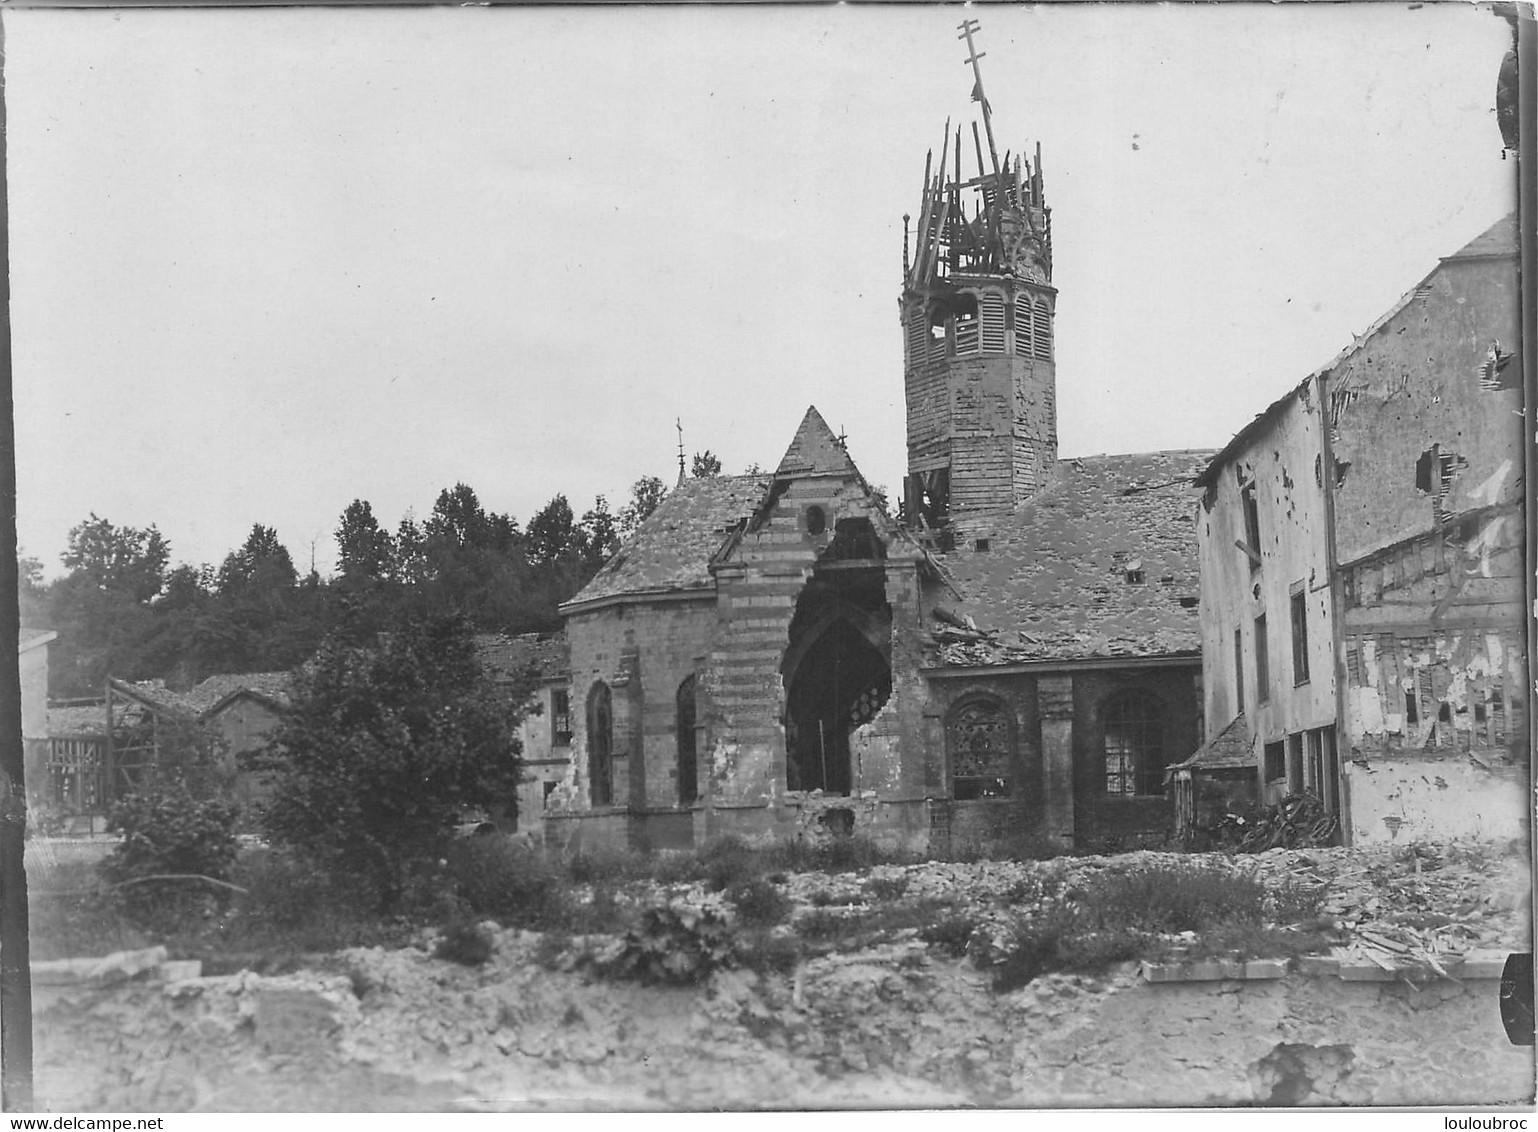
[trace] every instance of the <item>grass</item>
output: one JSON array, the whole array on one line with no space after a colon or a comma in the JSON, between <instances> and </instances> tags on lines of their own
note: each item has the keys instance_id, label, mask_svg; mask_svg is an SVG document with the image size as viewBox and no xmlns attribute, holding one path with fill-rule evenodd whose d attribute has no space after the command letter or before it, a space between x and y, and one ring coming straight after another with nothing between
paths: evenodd
<instances>
[{"instance_id":1,"label":"grass","mask_svg":"<svg viewBox=\"0 0 1538 1132\"><path fill-rule=\"evenodd\" d=\"M36 958L75 957L164 943L175 957L200 957L215 968L232 963L252 965L358 946L402 946L424 925L444 927L444 958L474 963L481 948L474 925L487 920L546 933L549 961L556 961L574 938L598 935L634 939L628 970L655 981L672 978L668 949L696 957L688 977L722 963L768 972L789 970L807 955L855 949L914 935L945 956L967 957L991 971L1000 990L1020 986L1049 970L1097 970L1132 958L1161 958L1179 946L1190 956L1282 957L1322 950L1331 941L1306 926L1318 916L1322 890L1289 883L1269 888L1225 859L1119 860L1068 882L1049 872L1024 876L989 909L971 897L913 897L909 875L878 875L813 892L799 913L784 886L792 872L848 873L913 860L858 838L757 848L728 837L693 852L651 857L604 852L550 858L503 838L470 838L452 844L441 859L420 864L392 915L380 914L380 897L351 876L334 876L294 855L263 848L242 853L231 879L247 891L227 896L202 894L148 919L108 893L88 866L49 874L47 889L74 892L34 902L32 941ZM659 919L657 885L693 884L723 895L732 912L724 921ZM1007 931L981 932L982 916Z\"/></svg>"}]
</instances>

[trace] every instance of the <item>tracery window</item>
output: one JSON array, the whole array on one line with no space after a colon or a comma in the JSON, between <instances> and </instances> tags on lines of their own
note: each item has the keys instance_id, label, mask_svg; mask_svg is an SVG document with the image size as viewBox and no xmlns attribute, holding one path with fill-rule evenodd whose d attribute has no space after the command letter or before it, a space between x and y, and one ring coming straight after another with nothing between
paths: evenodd
<instances>
[{"instance_id":1,"label":"tracery window","mask_svg":"<svg viewBox=\"0 0 1538 1132\"><path fill-rule=\"evenodd\" d=\"M1163 795L1165 763L1162 740L1162 703L1155 697L1137 690L1118 693L1107 704L1104 716L1104 745L1107 794L1115 796Z\"/></svg>"},{"instance_id":2,"label":"tracery window","mask_svg":"<svg viewBox=\"0 0 1538 1132\"><path fill-rule=\"evenodd\" d=\"M978 698L965 701L951 712L945 725L952 783L952 795L957 801L1010 796L1014 769L1014 737L1012 723L1004 707L992 699Z\"/></svg>"}]
</instances>

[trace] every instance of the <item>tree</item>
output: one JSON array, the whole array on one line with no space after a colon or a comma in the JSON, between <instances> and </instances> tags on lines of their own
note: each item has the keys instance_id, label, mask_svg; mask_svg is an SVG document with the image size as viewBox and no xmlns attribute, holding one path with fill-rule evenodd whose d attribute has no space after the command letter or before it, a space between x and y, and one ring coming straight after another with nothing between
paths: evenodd
<instances>
[{"instance_id":1,"label":"tree","mask_svg":"<svg viewBox=\"0 0 1538 1132\"><path fill-rule=\"evenodd\" d=\"M630 502L621 510L619 518L619 533L623 538L633 532L656 508L667 493L667 489L660 478L652 476L644 476L632 485Z\"/></svg>"},{"instance_id":2,"label":"tree","mask_svg":"<svg viewBox=\"0 0 1538 1132\"><path fill-rule=\"evenodd\" d=\"M279 540L273 528L255 523L243 547L226 557L217 577L217 589L221 597L232 597L248 591L264 594L293 587L299 578L289 553Z\"/></svg>"},{"instance_id":3,"label":"tree","mask_svg":"<svg viewBox=\"0 0 1538 1132\"><path fill-rule=\"evenodd\" d=\"M584 513L579 524L580 543L585 573L584 584L618 550L620 538L618 525L603 495L598 495L593 508Z\"/></svg>"},{"instance_id":4,"label":"tree","mask_svg":"<svg viewBox=\"0 0 1538 1132\"><path fill-rule=\"evenodd\" d=\"M339 570L345 580L356 583L382 580L389 575L394 565L395 545L389 533L381 529L367 500L355 499L344 511L335 534L338 547Z\"/></svg>"},{"instance_id":5,"label":"tree","mask_svg":"<svg viewBox=\"0 0 1538 1132\"><path fill-rule=\"evenodd\" d=\"M147 528L117 527L92 512L87 520L69 530L67 549L61 561L76 579L138 603L147 602L159 593L163 585L171 547L153 525Z\"/></svg>"},{"instance_id":6,"label":"tree","mask_svg":"<svg viewBox=\"0 0 1538 1132\"><path fill-rule=\"evenodd\" d=\"M720 475L722 470L721 460L708 449L701 453L693 455L691 473L694 478L712 478Z\"/></svg>"},{"instance_id":7,"label":"tree","mask_svg":"<svg viewBox=\"0 0 1538 1132\"><path fill-rule=\"evenodd\" d=\"M476 658L471 624L461 616L406 621L371 648L347 646L332 637L323 643L314 661L296 674L291 706L259 761L273 776L273 793L261 821L273 843L305 849L339 869L372 877L386 907L396 900L414 861L436 859L462 810L483 808L515 813L521 749L514 732L535 684L499 691Z\"/></svg>"},{"instance_id":8,"label":"tree","mask_svg":"<svg viewBox=\"0 0 1538 1132\"><path fill-rule=\"evenodd\" d=\"M527 558L535 565L551 565L575 548L577 532L573 513L565 494L558 494L542 509L531 518L526 529Z\"/></svg>"}]
</instances>

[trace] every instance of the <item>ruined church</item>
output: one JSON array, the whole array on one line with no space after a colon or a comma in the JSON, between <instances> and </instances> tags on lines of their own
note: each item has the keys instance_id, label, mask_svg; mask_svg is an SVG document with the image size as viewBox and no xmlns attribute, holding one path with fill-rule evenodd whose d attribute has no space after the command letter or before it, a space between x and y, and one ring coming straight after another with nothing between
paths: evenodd
<instances>
[{"instance_id":1,"label":"ruined church","mask_svg":"<svg viewBox=\"0 0 1538 1132\"><path fill-rule=\"evenodd\" d=\"M1169 830L1165 771L1201 744L1202 693L1192 481L1213 453L1185 451L1058 459L1052 234L1040 153L999 152L980 74L973 94L981 119L931 152L900 288L908 467L899 514L892 516L814 407L809 409L772 473L682 480L583 591L562 606L569 657L565 684L550 691L567 757L543 787L546 842L569 847L684 848L728 834L755 841L855 833L890 845L951 850L1008 840L1052 851L1137 844Z\"/></svg>"}]
</instances>

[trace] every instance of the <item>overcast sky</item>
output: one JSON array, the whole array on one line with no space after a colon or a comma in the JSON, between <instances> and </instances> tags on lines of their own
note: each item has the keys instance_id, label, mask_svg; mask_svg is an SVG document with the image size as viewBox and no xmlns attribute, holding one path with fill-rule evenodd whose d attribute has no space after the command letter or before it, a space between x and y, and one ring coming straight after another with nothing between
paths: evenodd
<instances>
[{"instance_id":1,"label":"overcast sky","mask_svg":"<svg viewBox=\"0 0 1538 1132\"><path fill-rule=\"evenodd\" d=\"M973 110L957 7L684 8L4 11L20 545L56 573L68 529L92 511L121 524L160 526L177 561L218 562L258 522L275 527L300 567L332 568L337 517L358 496L390 527L460 480L521 522L560 491L579 514L602 492L618 509L641 474L676 478L676 418L689 451L713 449L731 472L778 462L808 404L817 404L870 480L898 492L905 462L899 297L904 212L917 214L926 150ZM999 148L1041 148L1054 235L1061 454L1220 446L1267 403L1327 361L1446 256L1514 208L1515 160L1503 161L1492 104L1509 27L1482 7L1433 4L975 7Z\"/></svg>"}]
</instances>

